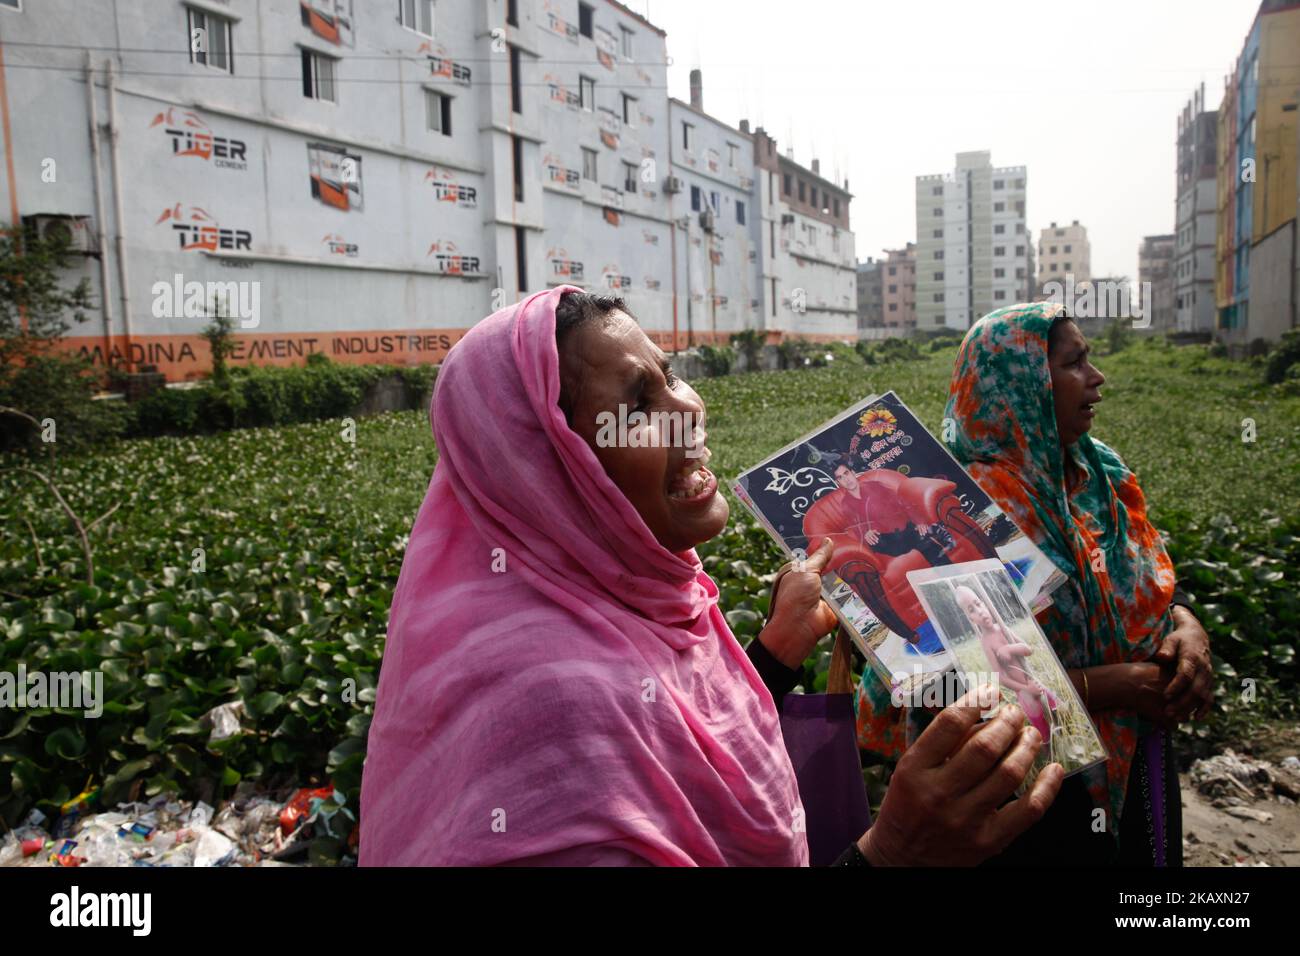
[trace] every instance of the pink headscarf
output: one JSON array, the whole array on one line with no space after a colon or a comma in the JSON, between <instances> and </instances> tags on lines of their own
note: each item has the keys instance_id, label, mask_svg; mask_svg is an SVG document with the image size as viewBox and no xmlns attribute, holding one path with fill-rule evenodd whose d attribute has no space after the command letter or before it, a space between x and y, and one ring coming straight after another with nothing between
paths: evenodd
<instances>
[{"instance_id":1,"label":"pink headscarf","mask_svg":"<svg viewBox=\"0 0 1300 956\"><path fill-rule=\"evenodd\" d=\"M414 526L394 598L363 779L360 854L362 865L440 865L641 863L667 865L807 865L808 853L797 787L772 699L716 606L718 592L693 550L676 555L663 548L561 413L554 313L566 286L538 293L481 321L451 350L437 378L432 425L441 457Z\"/></svg>"}]
</instances>

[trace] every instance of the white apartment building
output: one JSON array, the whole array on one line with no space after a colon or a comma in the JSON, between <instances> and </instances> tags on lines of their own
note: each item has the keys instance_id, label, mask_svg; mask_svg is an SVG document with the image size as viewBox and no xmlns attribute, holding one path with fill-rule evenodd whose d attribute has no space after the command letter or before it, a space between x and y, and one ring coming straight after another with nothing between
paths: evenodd
<instances>
[{"instance_id":1,"label":"white apartment building","mask_svg":"<svg viewBox=\"0 0 1300 956\"><path fill-rule=\"evenodd\" d=\"M765 274L780 265L753 261L758 231L737 205L747 179L757 191L753 141L706 118L675 174L664 32L615 0L156 0L110 3L75 0L27 0L0 4L3 84L10 120L0 198L5 222L68 230L83 253L68 279L89 278L99 308L71 331L68 345L102 365L155 366L173 380L205 376L210 354L199 333L216 298L244 303L256 289L259 315L237 322L235 361L294 365L317 352L342 362L434 363L476 321L527 292L566 282L620 293L650 335L685 345L689 296L694 328L723 334L767 315ZM707 248L687 180L720 202ZM821 334L828 324L811 309L778 326L787 334ZM812 300L838 300L843 290L828 277L826 292L807 280ZM172 291L196 284L204 291L188 309ZM673 256L700 238L698 262ZM854 335L851 286L842 336ZM669 176L682 181L683 193L665 189ZM852 263L852 234L841 240Z\"/></svg>"},{"instance_id":2,"label":"white apartment building","mask_svg":"<svg viewBox=\"0 0 1300 956\"><path fill-rule=\"evenodd\" d=\"M1075 219L1069 226L1059 226L1055 221L1040 232L1038 244L1038 276L1037 287L1040 292L1046 283L1055 281L1065 284L1067 274L1071 275L1076 283L1088 282L1091 278L1090 244L1086 228Z\"/></svg>"},{"instance_id":3,"label":"white apartment building","mask_svg":"<svg viewBox=\"0 0 1300 956\"><path fill-rule=\"evenodd\" d=\"M1179 116L1176 215L1176 238L1174 268L1175 330L1187 332L1214 332L1216 316L1214 296L1217 202L1217 152L1218 112L1206 109L1203 83Z\"/></svg>"},{"instance_id":4,"label":"white apartment building","mask_svg":"<svg viewBox=\"0 0 1300 956\"><path fill-rule=\"evenodd\" d=\"M958 153L953 173L916 177L916 313L918 329L965 329L989 311L1029 299L1032 252L1026 232L1026 199L1027 175L1025 167L993 167L989 151Z\"/></svg>"},{"instance_id":5,"label":"white apartment building","mask_svg":"<svg viewBox=\"0 0 1300 956\"><path fill-rule=\"evenodd\" d=\"M755 185L754 151L750 136L704 113L698 70L692 88L693 105L676 99L669 99L671 175L675 181L667 192L673 225L672 250L677 288L683 291L677 300L677 337L686 344L725 342L732 333L748 328L762 328L762 293L758 243L760 218L754 201Z\"/></svg>"}]
</instances>

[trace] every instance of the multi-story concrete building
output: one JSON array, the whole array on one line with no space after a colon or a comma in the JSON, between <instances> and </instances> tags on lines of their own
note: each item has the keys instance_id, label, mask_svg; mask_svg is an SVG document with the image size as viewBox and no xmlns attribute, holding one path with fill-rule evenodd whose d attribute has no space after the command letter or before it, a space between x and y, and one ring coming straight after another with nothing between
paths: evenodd
<instances>
[{"instance_id":1,"label":"multi-story concrete building","mask_svg":"<svg viewBox=\"0 0 1300 956\"><path fill-rule=\"evenodd\" d=\"M89 278L100 308L72 330L67 344L101 364L156 366L173 380L207 374L210 353L198 333L218 306L238 314L235 360L287 365L319 352L341 361L436 362L475 321L528 291L566 282L619 292L648 333L669 346L751 325L783 334L852 338L856 335L847 191L817 179L831 210L799 209L801 221L820 223L816 243L761 260L757 248L765 217L790 214L777 197L760 200L756 168L771 139L747 136L668 99L665 33L615 0L155 0L146 5L44 0L19 4L0 1L7 175L0 172L0 213L7 223L67 232L83 252L68 279ZM694 116L698 141L675 144L674 133ZM711 224L691 207L692 185L713 213Z\"/></svg>"},{"instance_id":2,"label":"multi-story concrete building","mask_svg":"<svg viewBox=\"0 0 1300 956\"><path fill-rule=\"evenodd\" d=\"M1177 146L1176 253L1174 268L1175 298L1175 326L1178 331L1209 332L1214 328L1214 282L1217 112L1205 110L1205 91L1202 83L1179 116Z\"/></svg>"},{"instance_id":3,"label":"multi-story concrete building","mask_svg":"<svg viewBox=\"0 0 1300 956\"><path fill-rule=\"evenodd\" d=\"M1142 312L1142 328L1149 331L1169 331L1175 328L1175 298L1174 265L1176 254L1176 236L1172 234L1145 236L1139 248L1138 289L1138 298ZM1149 288L1150 300L1145 296Z\"/></svg>"},{"instance_id":4,"label":"multi-story concrete building","mask_svg":"<svg viewBox=\"0 0 1300 956\"><path fill-rule=\"evenodd\" d=\"M702 80L699 70L691 73L691 103L669 100L670 162L669 214L673 224L672 249L675 287L683 290L677 301L676 325L679 344L688 346L703 342L724 341L737 330L763 327L762 294L759 255L759 218L754 204L755 172L753 147L749 135L706 114L703 107Z\"/></svg>"},{"instance_id":5,"label":"multi-story concrete building","mask_svg":"<svg viewBox=\"0 0 1300 956\"><path fill-rule=\"evenodd\" d=\"M1218 337L1238 349L1257 338L1272 341L1297 323L1296 289L1292 280L1296 270L1297 146L1297 102L1300 98L1300 5L1288 0L1263 0L1232 72L1226 77L1224 97L1218 113L1217 154L1217 214L1215 292Z\"/></svg>"},{"instance_id":6,"label":"multi-story concrete building","mask_svg":"<svg viewBox=\"0 0 1300 956\"><path fill-rule=\"evenodd\" d=\"M1086 282L1091 279L1090 245L1086 228L1075 219L1071 225L1061 226L1054 222L1047 228L1040 231L1037 259L1038 265L1037 290L1042 293L1045 283L1054 281L1064 282L1066 275L1072 275L1076 283Z\"/></svg>"},{"instance_id":7,"label":"multi-story concrete building","mask_svg":"<svg viewBox=\"0 0 1300 956\"><path fill-rule=\"evenodd\" d=\"M918 329L952 328L965 329L988 311L1029 299L1032 278L1030 241L1026 231L1026 203L1027 173L1025 167L993 167L989 151L958 153L954 173L916 177L917 252L916 257L916 312Z\"/></svg>"},{"instance_id":8,"label":"multi-story concrete building","mask_svg":"<svg viewBox=\"0 0 1300 956\"><path fill-rule=\"evenodd\" d=\"M777 150L775 140L760 126L753 131L754 161L757 168L757 196L760 213L760 256L764 294L764 327L771 333L788 334L795 330L813 340L828 340L856 335L856 263L853 234L849 227L850 195L847 180L842 186L824 177L817 158L807 168ZM741 130L748 129L747 121L742 121Z\"/></svg>"},{"instance_id":9,"label":"multi-story concrete building","mask_svg":"<svg viewBox=\"0 0 1300 956\"><path fill-rule=\"evenodd\" d=\"M868 329L883 328L884 321L882 262L870 257L864 262L858 262L856 279L858 328L860 336Z\"/></svg>"},{"instance_id":10,"label":"multi-story concrete building","mask_svg":"<svg viewBox=\"0 0 1300 956\"><path fill-rule=\"evenodd\" d=\"M886 258L882 263L882 297L884 324L886 328L903 331L917 327L916 307L916 243L907 243L903 249L886 250Z\"/></svg>"}]
</instances>

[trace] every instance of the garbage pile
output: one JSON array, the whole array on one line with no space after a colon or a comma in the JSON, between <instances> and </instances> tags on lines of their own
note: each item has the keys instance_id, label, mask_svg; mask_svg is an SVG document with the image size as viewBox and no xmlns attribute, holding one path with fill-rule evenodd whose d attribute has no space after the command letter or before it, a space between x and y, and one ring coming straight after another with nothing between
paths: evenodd
<instances>
[{"instance_id":1,"label":"garbage pile","mask_svg":"<svg viewBox=\"0 0 1300 956\"><path fill-rule=\"evenodd\" d=\"M112 811L90 812L99 795L97 790L86 791L66 802L48 830L49 817L35 808L17 828L0 837L0 866L158 866L165 867L268 866L306 863L316 815L321 803L335 797L332 786L315 789L299 788L286 799L240 790L217 811L206 803L181 800L162 794L146 802L121 803Z\"/></svg>"},{"instance_id":2,"label":"garbage pile","mask_svg":"<svg viewBox=\"0 0 1300 956\"><path fill-rule=\"evenodd\" d=\"M1236 754L1232 749L1226 749L1223 753L1209 758L1195 761L1190 769L1190 781L1201 793L1213 799L1216 806L1240 806L1244 800L1279 799L1283 802L1300 800L1300 760L1289 756L1276 766L1270 762Z\"/></svg>"}]
</instances>

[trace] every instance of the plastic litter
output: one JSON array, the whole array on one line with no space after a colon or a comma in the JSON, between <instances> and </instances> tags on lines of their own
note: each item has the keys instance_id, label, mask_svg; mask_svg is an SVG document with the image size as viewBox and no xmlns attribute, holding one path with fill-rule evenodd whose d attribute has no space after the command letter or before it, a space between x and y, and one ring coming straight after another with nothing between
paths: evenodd
<instances>
[{"instance_id":1,"label":"plastic litter","mask_svg":"<svg viewBox=\"0 0 1300 956\"><path fill-rule=\"evenodd\" d=\"M287 865L282 861L306 862L308 845L316 832L315 824L307 825L320 801L333 797L333 788L301 788L290 792L287 800L264 794L242 789L216 808L204 802L192 802L161 794L145 802L129 802L96 813L89 811L99 792L89 789L61 806L62 813L52 825L42 811L33 809L15 830L0 833L0 867L21 866L105 867L136 866L187 867ZM355 854L355 841L349 844Z\"/></svg>"}]
</instances>

